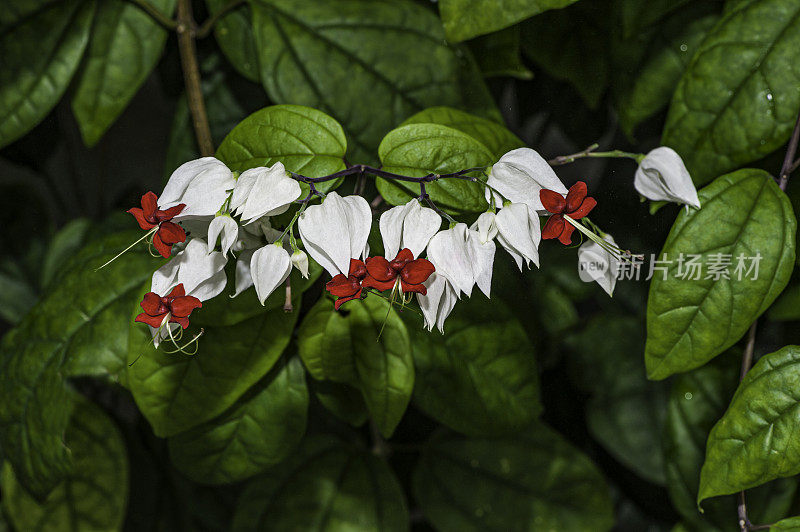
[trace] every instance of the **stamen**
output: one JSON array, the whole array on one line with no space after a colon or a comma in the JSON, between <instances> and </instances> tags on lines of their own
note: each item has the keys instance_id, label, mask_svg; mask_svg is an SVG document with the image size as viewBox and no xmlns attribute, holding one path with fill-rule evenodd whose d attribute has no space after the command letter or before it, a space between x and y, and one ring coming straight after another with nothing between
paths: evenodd
<instances>
[{"instance_id":1,"label":"stamen","mask_svg":"<svg viewBox=\"0 0 800 532\"><path fill-rule=\"evenodd\" d=\"M176 349L171 351L163 350L167 354L173 354L179 352L186 355L191 356L195 355L199 349L199 344L198 340L204 333L204 329L201 328L199 332L188 342L182 346L178 346L174 342L172 343L176 345ZM194 350L190 352L185 349L194 343Z\"/></svg>"},{"instance_id":2,"label":"stamen","mask_svg":"<svg viewBox=\"0 0 800 532\"><path fill-rule=\"evenodd\" d=\"M149 231L143 236L130 245L111 259L101 266L95 269L95 272L100 270L110 264L143 240L149 237L153 234L158 230L158 225ZM153 242L150 242L151 247Z\"/></svg>"}]
</instances>

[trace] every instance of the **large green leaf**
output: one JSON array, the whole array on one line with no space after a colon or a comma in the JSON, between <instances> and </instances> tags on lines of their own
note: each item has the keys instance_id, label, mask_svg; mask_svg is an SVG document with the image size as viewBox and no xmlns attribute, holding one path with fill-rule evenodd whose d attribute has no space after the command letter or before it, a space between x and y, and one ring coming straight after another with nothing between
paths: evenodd
<instances>
[{"instance_id":1,"label":"large green leaf","mask_svg":"<svg viewBox=\"0 0 800 532\"><path fill-rule=\"evenodd\" d=\"M130 311L138 297L141 284L148 279L157 263L143 248L131 251L101 271L94 271L141 235L137 232L123 232L89 244L70 261L52 289L22 322L3 339L0 356L0 442L21 483L36 496L45 496L70 469L67 449L62 441L73 401L65 384L66 377L84 375L107 375L115 379L124 379Z\"/></svg>"},{"instance_id":2,"label":"large green leaf","mask_svg":"<svg viewBox=\"0 0 800 532\"><path fill-rule=\"evenodd\" d=\"M12 469L8 465L3 469L2 478L3 504L15 528L20 531L51 531L55 532L118 531L122 529L128 498L128 459L122 435L108 416L99 408L85 400L78 400L64 438L71 451L74 467L71 472L52 492L43 502L37 502L16 479Z\"/></svg>"},{"instance_id":3,"label":"large green leaf","mask_svg":"<svg viewBox=\"0 0 800 532\"><path fill-rule=\"evenodd\" d=\"M647 340L645 357L649 378L662 379L676 372L687 371L703 364L738 341L756 318L766 310L789 281L795 258L795 238L796 222L789 200L765 171L745 169L720 177L698 193L702 209L681 212L671 230L658 260L667 260L667 273L656 271L651 283L647 313ZM724 255L729 259L729 279L716 280L709 273L714 264L724 264ZM684 263L691 255L698 255L701 266L700 279L695 280ZM747 271L753 262L747 258L760 256L758 271ZM737 271L741 255L744 269Z\"/></svg>"},{"instance_id":4,"label":"large green leaf","mask_svg":"<svg viewBox=\"0 0 800 532\"><path fill-rule=\"evenodd\" d=\"M780 350L762 357L744 378L731 401L727 411L711 431L708 440L705 461L701 473L698 503L707 498L736 492L758 486L774 479L792 476L800 473L800 444L795 436L800 428L800 421L797 414L800 410L800 347L788 346Z\"/></svg>"},{"instance_id":5,"label":"large green leaf","mask_svg":"<svg viewBox=\"0 0 800 532\"><path fill-rule=\"evenodd\" d=\"M613 507L606 483L592 462L551 429L542 424L536 424L517 438L485 439L466 439L454 436L434 438L426 447L414 473L413 482L414 496L428 519L441 532L501 530L560 530L596 532L610 529L614 522Z\"/></svg>"},{"instance_id":6,"label":"large green leaf","mask_svg":"<svg viewBox=\"0 0 800 532\"><path fill-rule=\"evenodd\" d=\"M347 303L342 312L334 311L332 302L327 298L322 298L304 319L298 333L298 343L299 353L310 374L317 380L328 380L353 386L361 391L372 418L383 435L389 438L405 412L414 388L414 366L408 333L402 320L386 301L377 297L369 297L362 301L355 300Z\"/></svg>"},{"instance_id":7,"label":"large green leaf","mask_svg":"<svg viewBox=\"0 0 800 532\"><path fill-rule=\"evenodd\" d=\"M431 107L412 116L405 120L401 125L418 124L436 124L446 126L460 131L472 137L484 145L493 156L494 161L499 160L507 152L524 146L524 142L503 125L495 121L480 117L457 109L446 107Z\"/></svg>"},{"instance_id":8,"label":"large green leaf","mask_svg":"<svg viewBox=\"0 0 800 532\"><path fill-rule=\"evenodd\" d=\"M297 358L278 363L264 380L228 411L211 421L169 439L169 449L171 458L176 467L190 478L204 484L213 484L237 482L261 472L269 466L279 462L299 443L305 433L308 402L308 394L302 362Z\"/></svg>"},{"instance_id":9,"label":"large green leaf","mask_svg":"<svg viewBox=\"0 0 800 532\"><path fill-rule=\"evenodd\" d=\"M667 15L692 0L649 0L645 2L638 0L620 0L619 5L620 5L621 19L624 35L628 37L662 19Z\"/></svg>"},{"instance_id":10,"label":"large green leaf","mask_svg":"<svg viewBox=\"0 0 800 532\"><path fill-rule=\"evenodd\" d=\"M171 354L153 348L149 328L132 320L128 358L129 387L139 408L152 426L155 434L161 437L173 436L197 426L220 415L233 405L252 386L262 379L276 363L288 345L300 310L301 289L293 291L294 312L284 312L281 307L285 296L282 290L275 291L267 300L265 308L260 305L250 290L230 302L225 292L218 296L220 309L235 309L236 318L228 322L223 319L202 318L204 308L192 314L194 328L201 324L205 332L199 340L199 349L195 355ZM191 327L185 332L188 340L196 331ZM209 304L211 316L217 316L219 311Z\"/></svg>"},{"instance_id":11,"label":"large green leaf","mask_svg":"<svg viewBox=\"0 0 800 532\"><path fill-rule=\"evenodd\" d=\"M576 382L592 394L586 406L587 425L592 435L620 462L633 470L642 477L656 484L665 484L663 456L660 451L661 437L666 411L666 389L662 384L648 381L641 354L644 343L644 329L640 321L632 317L601 315L595 318L578 334L568 337L565 342L573 353L569 359Z\"/></svg>"},{"instance_id":12,"label":"large green leaf","mask_svg":"<svg viewBox=\"0 0 800 532\"><path fill-rule=\"evenodd\" d=\"M125 0L104 0L99 3L91 37L72 101L72 105L85 145L92 146L96 143L124 109L146 79L160 58L167 36L167 31L137 6ZM151 0L152 6L167 16L171 16L177 0Z\"/></svg>"},{"instance_id":13,"label":"large green leaf","mask_svg":"<svg viewBox=\"0 0 800 532\"><path fill-rule=\"evenodd\" d=\"M705 456L706 441L711 428L723 414L738 382L739 357L737 352L729 352L702 368L680 375L673 383L668 403L667 417L664 435L664 450L667 485L673 506L694 530L738 530L735 521L737 499L733 496L718 498L704 502L702 515L696 503L700 479L700 472ZM797 486L797 479L780 479L749 491L747 495L748 514L753 522L772 522L785 515L793 501Z\"/></svg>"},{"instance_id":14,"label":"large green leaf","mask_svg":"<svg viewBox=\"0 0 800 532\"><path fill-rule=\"evenodd\" d=\"M508 76L524 80L533 79L533 74L524 64L521 57L520 36L519 26L514 26L504 30L477 38L469 43L469 47L483 76L488 78Z\"/></svg>"},{"instance_id":15,"label":"large green leaf","mask_svg":"<svg viewBox=\"0 0 800 532\"><path fill-rule=\"evenodd\" d=\"M800 71L789 66L800 62L800 3L793 0L751 0L740 4L727 14L709 33L696 53L675 92L662 139L663 143L676 149L684 159L696 184L703 184L721 173L762 157L779 147L788 139L800 108Z\"/></svg>"},{"instance_id":16,"label":"large green leaf","mask_svg":"<svg viewBox=\"0 0 800 532\"><path fill-rule=\"evenodd\" d=\"M770 526L769 530L772 531L797 532L800 528L800 517L792 517L781 520Z\"/></svg>"},{"instance_id":17,"label":"large green leaf","mask_svg":"<svg viewBox=\"0 0 800 532\"><path fill-rule=\"evenodd\" d=\"M530 423L541 411L537 367L534 349L519 321L500 300L487 301L480 298L474 298L459 303L448 319L445 334L431 333L420 327L420 320L416 315L407 321L411 330L416 379L414 394L415 403L424 411L448 427L468 435L483 436L501 435L519 431Z\"/></svg>"},{"instance_id":18,"label":"large green leaf","mask_svg":"<svg viewBox=\"0 0 800 532\"><path fill-rule=\"evenodd\" d=\"M492 112L496 117L496 111L487 90L479 76L473 75L476 69L468 51L451 47L445 41L440 21L428 8L407 0L309 0L299 3L294 0L250 0L261 71L261 80L273 102L307 105L321 109L341 122L348 134L350 145L349 155L354 162L373 163L378 142L385 134L410 115L432 105L448 105Z\"/></svg>"},{"instance_id":19,"label":"large green leaf","mask_svg":"<svg viewBox=\"0 0 800 532\"><path fill-rule=\"evenodd\" d=\"M452 42L457 42L503 29L523 20L548 10L562 8L578 0L495 0L491 1L479 0L441 0L438 5L447 38Z\"/></svg>"},{"instance_id":20,"label":"large green leaf","mask_svg":"<svg viewBox=\"0 0 800 532\"><path fill-rule=\"evenodd\" d=\"M412 123L391 131L380 144L379 153L383 168L390 172L419 178L430 173L444 174L475 167L487 167L497 160L484 144L464 132L442 125L426 123ZM426 188L432 200L441 208L452 211L481 212L488 207L481 184L459 179L443 179L428 184ZM420 194L420 186L415 183L377 178L378 190L387 202L393 205L401 205Z\"/></svg>"},{"instance_id":21,"label":"large green leaf","mask_svg":"<svg viewBox=\"0 0 800 532\"><path fill-rule=\"evenodd\" d=\"M0 147L5 146L23 135L43 119L61 98L78 66L88 41L95 7L93 0L64 0L37 6L20 14L19 18L11 16L8 25L0 30L0 55L3 59L3 65L0 69Z\"/></svg>"},{"instance_id":22,"label":"large green leaf","mask_svg":"<svg viewBox=\"0 0 800 532\"><path fill-rule=\"evenodd\" d=\"M222 51L230 62L241 75L254 82L259 82L258 56L248 7L244 5L231 11L219 19L214 26L214 35ZM228 0L205 0L209 12L213 14L230 4Z\"/></svg>"},{"instance_id":23,"label":"large green leaf","mask_svg":"<svg viewBox=\"0 0 800 532\"><path fill-rule=\"evenodd\" d=\"M233 532L281 531L326 531L331 532L349 530L364 532L391 532L409 530L409 515L402 488L385 462L369 453L327 437L319 437L307 441L290 459L250 482L242 493L232 526Z\"/></svg>"}]
</instances>

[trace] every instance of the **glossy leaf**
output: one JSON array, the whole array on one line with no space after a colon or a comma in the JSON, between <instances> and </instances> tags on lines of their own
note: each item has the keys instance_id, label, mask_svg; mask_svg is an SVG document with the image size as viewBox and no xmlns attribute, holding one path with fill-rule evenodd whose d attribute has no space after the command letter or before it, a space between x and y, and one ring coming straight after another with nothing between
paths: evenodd
<instances>
[{"instance_id":1,"label":"glossy leaf","mask_svg":"<svg viewBox=\"0 0 800 532\"><path fill-rule=\"evenodd\" d=\"M230 409L217 418L169 439L169 449L172 462L182 472L192 479L203 484L219 484L236 482L248 478L281 461L295 448L305 433L308 397L303 366L298 358L278 363L267 377Z\"/></svg>"},{"instance_id":2,"label":"glossy leaf","mask_svg":"<svg viewBox=\"0 0 800 532\"><path fill-rule=\"evenodd\" d=\"M390 132L382 141L379 150L380 159L385 170L403 175L419 177L432 173L444 174L475 167L486 167L495 162L495 158L484 144L467 134L453 128L435 124L424 123L405 125ZM486 210L488 205L481 185L463 179L444 179L427 184L426 190L437 206L446 210L462 212L478 212ZM387 202L393 205L405 204L412 198L419 196L420 186L414 183L376 179L378 190Z\"/></svg>"},{"instance_id":3,"label":"glossy leaf","mask_svg":"<svg viewBox=\"0 0 800 532\"><path fill-rule=\"evenodd\" d=\"M457 42L503 29L530 17L551 9L560 9L578 0L496 0L489 2L478 0L440 0L439 9L447 38L452 42Z\"/></svg>"},{"instance_id":4,"label":"glossy leaf","mask_svg":"<svg viewBox=\"0 0 800 532\"><path fill-rule=\"evenodd\" d=\"M308 0L299 4L293 0L250 0L261 71L261 80L272 101L312 106L326 112L339 121L348 133L349 158L356 162L373 163L379 139L409 115L433 105L452 105L498 116L486 87L474 76L475 67L468 51L452 47L446 43L439 19L425 6L406 0L343 0L333 3L327 0Z\"/></svg>"},{"instance_id":5,"label":"glossy leaf","mask_svg":"<svg viewBox=\"0 0 800 532\"><path fill-rule=\"evenodd\" d=\"M800 473L800 446L795 435L800 425L796 413L800 404L798 385L800 381L800 347L789 346L762 357L743 379L723 417L716 424L709 435L697 499L698 503L710 497L736 492L758 486L776 478L788 477Z\"/></svg>"},{"instance_id":6,"label":"glossy leaf","mask_svg":"<svg viewBox=\"0 0 800 532\"><path fill-rule=\"evenodd\" d=\"M68 223L55 234L50 242L42 264L41 279L41 286L45 288L55 279L61 276L64 265L83 245L88 238L91 227L91 221L85 218L78 218Z\"/></svg>"},{"instance_id":7,"label":"glossy leaf","mask_svg":"<svg viewBox=\"0 0 800 532\"><path fill-rule=\"evenodd\" d=\"M541 411L538 376L534 348L516 317L499 301L487 301L477 297L460 302L448 319L444 335L422 329L418 315L409 316L407 322L412 333L412 344L416 374L414 401L423 411L448 427L467 435L488 436L515 433L529 424Z\"/></svg>"},{"instance_id":8,"label":"glossy leaf","mask_svg":"<svg viewBox=\"0 0 800 532\"><path fill-rule=\"evenodd\" d=\"M767 309L787 284L794 264L796 221L788 199L767 173L760 170L744 169L721 177L699 192L701 210L681 211L658 257L667 262L667 273L656 271L650 286L647 314L647 341L645 354L648 376L653 379L662 379L674 373L689 370L701 365L727 349L741 338L754 320ZM716 279L709 272L714 264L721 264L719 254L730 256L729 279ZM700 255L699 261L702 266L698 281L680 259L687 262L691 255ZM753 262L747 258L759 256L758 272L748 271ZM738 270L741 255L743 268Z\"/></svg>"},{"instance_id":9,"label":"glossy leaf","mask_svg":"<svg viewBox=\"0 0 800 532\"><path fill-rule=\"evenodd\" d=\"M703 184L720 174L762 157L780 147L789 137L800 107L800 72L787 66L800 62L800 4L792 0L750 0L729 11L709 33L696 53L675 92L662 139L663 144L673 147L684 159L696 184Z\"/></svg>"},{"instance_id":10,"label":"glossy leaf","mask_svg":"<svg viewBox=\"0 0 800 532\"><path fill-rule=\"evenodd\" d=\"M44 502L37 502L16 479L12 469L7 464L2 473L3 505L16 529L22 531L42 530L55 531L120 531L124 520L128 496L128 458L122 436L112 421L102 410L85 400L79 400L71 419L65 435L65 442L70 449L74 466L70 473L50 494Z\"/></svg>"},{"instance_id":11,"label":"glossy leaf","mask_svg":"<svg viewBox=\"0 0 800 532\"><path fill-rule=\"evenodd\" d=\"M800 517L790 517L782 520L770 526L769 531L776 531L795 532L800 531Z\"/></svg>"},{"instance_id":12,"label":"glossy leaf","mask_svg":"<svg viewBox=\"0 0 800 532\"><path fill-rule=\"evenodd\" d=\"M78 66L89 39L89 34L95 7L94 1L74 0L64 0L39 6L9 22L0 35L0 55L3 59L3 66L0 70L0 147L7 145L26 133L44 118L61 98Z\"/></svg>"},{"instance_id":13,"label":"glossy leaf","mask_svg":"<svg viewBox=\"0 0 800 532\"><path fill-rule=\"evenodd\" d=\"M354 300L342 307L343 312L334 311L332 301L323 297L305 318L298 332L298 343L299 353L310 374L317 380L329 380L358 388L362 393L371 417L385 437L390 436L404 414L414 389L414 368L409 337L404 323L394 310L389 308L386 301L374 295L362 301Z\"/></svg>"},{"instance_id":14,"label":"glossy leaf","mask_svg":"<svg viewBox=\"0 0 800 532\"><path fill-rule=\"evenodd\" d=\"M249 9L245 4L231 11L217 20L214 26L214 35L222 51L230 62L239 73L249 80L255 82L259 82L258 50L257 51ZM228 0L204 0L210 13L216 13L228 4Z\"/></svg>"},{"instance_id":15,"label":"glossy leaf","mask_svg":"<svg viewBox=\"0 0 800 532\"><path fill-rule=\"evenodd\" d=\"M533 79L533 74L524 64L521 57L520 38L519 26L513 26L504 30L477 38L469 43L470 50L472 51L479 68L484 77L497 77L508 76L524 80Z\"/></svg>"},{"instance_id":16,"label":"glossy leaf","mask_svg":"<svg viewBox=\"0 0 800 532\"><path fill-rule=\"evenodd\" d=\"M434 438L426 447L413 476L413 492L425 515L438 531L537 530L601 531L610 529L614 522L613 507L606 482L592 462L551 429L543 425L537 424L515 438L487 439L469 439L453 436Z\"/></svg>"},{"instance_id":17,"label":"glossy leaf","mask_svg":"<svg viewBox=\"0 0 800 532\"><path fill-rule=\"evenodd\" d=\"M139 288L159 263L142 248L131 251L99 272L95 270L140 236L139 231L119 233L89 244L70 261L58 282L17 327L4 337L0 353L0 431L0 443L18 478L28 491L37 496L45 496L70 470L68 454L63 442L63 435L72 406L72 397L65 385L67 376L102 375L124 380L130 311L139 295Z\"/></svg>"},{"instance_id":18,"label":"glossy leaf","mask_svg":"<svg viewBox=\"0 0 800 532\"><path fill-rule=\"evenodd\" d=\"M341 420L355 427L361 427L369 418L369 414L361 392L354 387L330 381L320 381L312 380L310 384L315 396L322 406Z\"/></svg>"},{"instance_id":19,"label":"glossy leaf","mask_svg":"<svg viewBox=\"0 0 800 532\"><path fill-rule=\"evenodd\" d=\"M307 441L290 459L250 482L241 494L231 530L235 532L312 530L320 531L357 530L367 532L391 532L409 530L409 515L402 488L385 462L365 451L344 444L328 437L319 437Z\"/></svg>"},{"instance_id":20,"label":"glossy leaf","mask_svg":"<svg viewBox=\"0 0 800 532\"><path fill-rule=\"evenodd\" d=\"M140 8L124 0L104 0L99 3L90 40L72 101L72 108L77 120L84 142L88 146L93 146L122 112L160 59L168 32ZM177 0L151 0L151 5L166 16L172 16Z\"/></svg>"}]
</instances>

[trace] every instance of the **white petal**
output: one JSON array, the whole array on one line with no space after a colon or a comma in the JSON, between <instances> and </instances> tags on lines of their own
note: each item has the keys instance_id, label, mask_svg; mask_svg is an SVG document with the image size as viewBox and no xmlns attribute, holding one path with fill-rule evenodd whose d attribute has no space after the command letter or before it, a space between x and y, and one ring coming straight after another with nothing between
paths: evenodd
<instances>
[{"instance_id":1,"label":"white petal","mask_svg":"<svg viewBox=\"0 0 800 532\"><path fill-rule=\"evenodd\" d=\"M213 293L217 295L224 287L224 267L227 261L224 255L219 252L208 253L207 244L201 239L196 238L189 241L185 249L177 255L173 260L178 262L178 269L176 283L183 284L187 295L192 295L202 300L209 299L208 294ZM204 287L200 296L195 293L202 283L213 279L212 283ZM222 280L222 287L218 286Z\"/></svg>"},{"instance_id":2,"label":"white petal","mask_svg":"<svg viewBox=\"0 0 800 532\"><path fill-rule=\"evenodd\" d=\"M530 261L539 266L539 258L537 244L534 240L538 234L540 239L540 232L538 227L532 227L533 219L529 214L528 208L525 204L513 203L503 208L496 216L495 221L499 234L498 240L504 248L512 254L521 268L521 257L528 266Z\"/></svg>"},{"instance_id":3,"label":"white petal","mask_svg":"<svg viewBox=\"0 0 800 532\"><path fill-rule=\"evenodd\" d=\"M478 287L488 298L490 294L494 258L496 249L495 243L491 240L482 243L479 231L469 230L468 233L469 255L471 260L473 271L473 276Z\"/></svg>"},{"instance_id":4,"label":"white petal","mask_svg":"<svg viewBox=\"0 0 800 532\"><path fill-rule=\"evenodd\" d=\"M231 297L235 297L251 287L254 283L251 275L250 266L250 262L255 250L247 250L242 252L237 261L235 267L235 292Z\"/></svg>"},{"instance_id":5,"label":"white petal","mask_svg":"<svg viewBox=\"0 0 800 532\"><path fill-rule=\"evenodd\" d=\"M291 272L292 263L288 252L282 247L271 244L255 251L251 259L250 266L251 274L259 301L263 304L269 295L280 285L284 282Z\"/></svg>"},{"instance_id":6,"label":"white petal","mask_svg":"<svg viewBox=\"0 0 800 532\"><path fill-rule=\"evenodd\" d=\"M309 278L309 263L307 254L301 250L297 250L292 254L291 259L293 266L299 270L303 278Z\"/></svg>"},{"instance_id":7,"label":"white petal","mask_svg":"<svg viewBox=\"0 0 800 532\"><path fill-rule=\"evenodd\" d=\"M247 180L241 184L245 195L243 204L241 196L236 194L238 190L234 189L234 197L238 208L237 212L241 214L243 223L247 224L264 216L269 216L281 214L287 210L292 202L301 195L301 189L299 183L288 176L282 163L277 163L271 167L260 167L247 170L240 176L239 181Z\"/></svg>"},{"instance_id":8,"label":"white petal","mask_svg":"<svg viewBox=\"0 0 800 532\"><path fill-rule=\"evenodd\" d=\"M166 296L177 284L176 279L180 262L176 256L153 273L150 290L160 296Z\"/></svg>"},{"instance_id":9,"label":"white petal","mask_svg":"<svg viewBox=\"0 0 800 532\"><path fill-rule=\"evenodd\" d=\"M208 249L209 253L213 251L216 245L217 240L222 234L221 245L221 251L225 256L231 248L236 242L238 237L239 231L238 225L234 219L226 214L224 215L216 216L211 222L208 229Z\"/></svg>"},{"instance_id":10,"label":"white petal","mask_svg":"<svg viewBox=\"0 0 800 532\"><path fill-rule=\"evenodd\" d=\"M451 229L439 232L431 240L428 246L428 259L433 263L437 272L448 280L458 293L463 292L469 296L475 283L466 238L467 227L465 223L460 223Z\"/></svg>"},{"instance_id":11,"label":"white petal","mask_svg":"<svg viewBox=\"0 0 800 532\"><path fill-rule=\"evenodd\" d=\"M453 310L458 299L457 294L453 287L448 283L446 282L444 294L440 302L439 309L437 315L437 327L440 332L444 334L444 322Z\"/></svg>"},{"instance_id":12,"label":"white petal","mask_svg":"<svg viewBox=\"0 0 800 532\"><path fill-rule=\"evenodd\" d=\"M384 247L384 255L390 260L394 258L400 250L403 236L403 223L408 213L419 202L415 199L408 202L407 204L394 207L386 211L380 216L379 225Z\"/></svg>"},{"instance_id":13,"label":"white petal","mask_svg":"<svg viewBox=\"0 0 800 532\"><path fill-rule=\"evenodd\" d=\"M351 255L350 236L346 211L347 207L336 192L329 192L321 205L309 206L299 218L298 223L298 231L308 254L327 271L333 276L341 273L348 274Z\"/></svg>"},{"instance_id":14,"label":"white petal","mask_svg":"<svg viewBox=\"0 0 800 532\"><path fill-rule=\"evenodd\" d=\"M481 243L485 243L495 238L498 232L495 220L496 214L492 212L485 212L480 215L476 221L471 227L470 229L478 231Z\"/></svg>"},{"instance_id":15,"label":"white petal","mask_svg":"<svg viewBox=\"0 0 800 532\"><path fill-rule=\"evenodd\" d=\"M187 291L187 294L198 298L199 300L204 301L211 299L223 292L227 283L227 278L226 273L223 269L204 281L194 288L190 294Z\"/></svg>"},{"instance_id":16,"label":"white petal","mask_svg":"<svg viewBox=\"0 0 800 532\"><path fill-rule=\"evenodd\" d=\"M455 291L448 281L443 276L433 273L425 283L427 290L427 295L417 294L417 299L422 311L426 329L431 330L435 325L443 334L444 321L452 311L458 298Z\"/></svg>"},{"instance_id":17,"label":"white petal","mask_svg":"<svg viewBox=\"0 0 800 532\"><path fill-rule=\"evenodd\" d=\"M228 192L235 187L235 180L231 171L220 161L212 157L206 157L182 164L171 176L159 199L160 208L165 209L181 203L187 204L182 212L173 219L176 221L199 216L212 216L217 213L227 198Z\"/></svg>"},{"instance_id":18,"label":"white petal","mask_svg":"<svg viewBox=\"0 0 800 532\"><path fill-rule=\"evenodd\" d=\"M578 253L579 277L583 280L588 282L593 281L597 282L606 293L611 297L616 283L619 266L619 261L605 250L598 244L590 240L580 246ZM606 235L604 239L610 243L615 245L615 241L610 235Z\"/></svg>"},{"instance_id":19,"label":"white petal","mask_svg":"<svg viewBox=\"0 0 800 532\"><path fill-rule=\"evenodd\" d=\"M424 251L432 237L441 229L442 219L433 209L419 206L417 200L415 199L416 208L410 210L403 222L403 227L402 248L408 248L413 254L417 259Z\"/></svg>"},{"instance_id":20,"label":"white petal","mask_svg":"<svg viewBox=\"0 0 800 532\"><path fill-rule=\"evenodd\" d=\"M372 212L368 202L361 196L351 195L341 199L347 204L347 214L350 231L350 242L351 254L349 258L366 258L367 248L367 242L371 228L372 220ZM349 259L346 264L349 271Z\"/></svg>"},{"instance_id":21,"label":"white petal","mask_svg":"<svg viewBox=\"0 0 800 532\"><path fill-rule=\"evenodd\" d=\"M519 148L506 153L492 168L487 183L510 201L516 203L524 203L535 211L545 211L539 197L539 192L543 187L565 195L568 191L547 162L535 151L529 148Z\"/></svg>"},{"instance_id":22,"label":"white petal","mask_svg":"<svg viewBox=\"0 0 800 532\"><path fill-rule=\"evenodd\" d=\"M681 158L673 149L662 146L649 152L642 161L636 171L634 181L635 188L642 196L655 201L668 201L686 204L700 209L700 204L696 189L689 173Z\"/></svg>"}]
</instances>

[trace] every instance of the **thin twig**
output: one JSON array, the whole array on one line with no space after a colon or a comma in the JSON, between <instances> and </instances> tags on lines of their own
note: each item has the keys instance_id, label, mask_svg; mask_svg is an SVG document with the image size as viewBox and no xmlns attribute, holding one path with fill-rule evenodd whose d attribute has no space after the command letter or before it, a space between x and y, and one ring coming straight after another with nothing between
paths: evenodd
<instances>
[{"instance_id":1,"label":"thin twig","mask_svg":"<svg viewBox=\"0 0 800 532\"><path fill-rule=\"evenodd\" d=\"M564 155L556 157L547 161L549 165L554 166L566 164L573 162L575 159L585 157L591 152L599 148L599 144L596 143L591 145L585 149L570 155Z\"/></svg>"},{"instance_id":2,"label":"thin twig","mask_svg":"<svg viewBox=\"0 0 800 532\"><path fill-rule=\"evenodd\" d=\"M800 113L798 116L793 132L788 145L786 153L779 176L778 184L781 190L785 191L789 176L800 164L800 160L795 161L795 158L800 140Z\"/></svg>"},{"instance_id":3,"label":"thin twig","mask_svg":"<svg viewBox=\"0 0 800 532\"><path fill-rule=\"evenodd\" d=\"M176 30L179 23L164 14L147 0L127 0L131 3L136 6L148 15L156 22L166 29L172 31Z\"/></svg>"},{"instance_id":4,"label":"thin twig","mask_svg":"<svg viewBox=\"0 0 800 532\"><path fill-rule=\"evenodd\" d=\"M211 15L198 29L196 33L197 38L201 39L207 37L211 32L217 22L229 12L244 4L246 0L231 0L219 10Z\"/></svg>"},{"instance_id":5,"label":"thin twig","mask_svg":"<svg viewBox=\"0 0 800 532\"><path fill-rule=\"evenodd\" d=\"M283 307L284 312L288 313L293 311L292 296L291 281L291 277L287 277L285 284L285 301Z\"/></svg>"}]
</instances>

